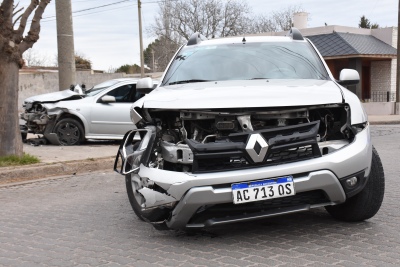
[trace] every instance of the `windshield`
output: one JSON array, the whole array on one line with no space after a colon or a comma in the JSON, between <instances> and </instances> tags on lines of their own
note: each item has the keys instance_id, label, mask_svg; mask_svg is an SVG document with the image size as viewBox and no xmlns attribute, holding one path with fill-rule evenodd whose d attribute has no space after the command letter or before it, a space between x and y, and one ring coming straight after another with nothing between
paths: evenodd
<instances>
[{"instance_id":1,"label":"windshield","mask_svg":"<svg viewBox=\"0 0 400 267\"><path fill-rule=\"evenodd\" d=\"M168 85L193 82L233 80L272 79L328 79L328 75L321 61L309 43L305 42L270 42L266 43L223 44L204 46L188 46L183 48L175 58L167 72L163 81L163 85Z\"/></svg>"},{"instance_id":2,"label":"windshield","mask_svg":"<svg viewBox=\"0 0 400 267\"><path fill-rule=\"evenodd\" d=\"M96 95L105 89L118 83L120 82L117 80L111 80L104 82L97 85L96 85L90 89L84 92L88 96L94 96Z\"/></svg>"}]
</instances>

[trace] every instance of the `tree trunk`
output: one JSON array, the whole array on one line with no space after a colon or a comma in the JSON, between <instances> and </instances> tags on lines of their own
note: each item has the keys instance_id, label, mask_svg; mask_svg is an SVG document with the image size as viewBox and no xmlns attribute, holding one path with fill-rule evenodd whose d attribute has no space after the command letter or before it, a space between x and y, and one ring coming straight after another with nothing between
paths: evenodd
<instances>
[{"instance_id":1,"label":"tree trunk","mask_svg":"<svg viewBox=\"0 0 400 267\"><path fill-rule=\"evenodd\" d=\"M18 93L19 67L17 62L9 61L6 60L7 56L0 54L0 126L1 124L0 133L0 156L15 155L22 156L23 150L22 140L19 127L18 102Z\"/></svg>"}]
</instances>

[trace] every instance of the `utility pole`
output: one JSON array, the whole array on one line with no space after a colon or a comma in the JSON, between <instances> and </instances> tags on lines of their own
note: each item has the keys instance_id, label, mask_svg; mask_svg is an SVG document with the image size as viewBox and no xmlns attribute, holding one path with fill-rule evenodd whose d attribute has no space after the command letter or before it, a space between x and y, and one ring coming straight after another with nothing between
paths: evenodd
<instances>
[{"instance_id":1,"label":"utility pole","mask_svg":"<svg viewBox=\"0 0 400 267\"><path fill-rule=\"evenodd\" d=\"M152 71L153 73L156 72L155 62L155 58L154 57L155 52L152 48Z\"/></svg>"},{"instance_id":2,"label":"utility pole","mask_svg":"<svg viewBox=\"0 0 400 267\"><path fill-rule=\"evenodd\" d=\"M59 86L59 91L64 90L70 87L71 84L76 85L76 74L74 52L74 40L72 18L71 0L55 0L56 10L57 33L58 53L58 64Z\"/></svg>"},{"instance_id":3,"label":"utility pole","mask_svg":"<svg viewBox=\"0 0 400 267\"><path fill-rule=\"evenodd\" d=\"M144 75L144 62L143 47L142 30L141 10L141 2L142 1L138 0L138 12L139 26L139 30L140 48L140 52L141 70L141 76L143 79Z\"/></svg>"},{"instance_id":4,"label":"utility pole","mask_svg":"<svg viewBox=\"0 0 400 267\"><path fill-rule=\"evenodd\" d=\"M400 38L399 34L400 24L400 0L399 0L398 13L398 18L397 37L397 67L396 74L397 72L396 79L396 101L395 112L396 114L400 114L399 108L400 96Z\"/></svg>"}]
</instances>

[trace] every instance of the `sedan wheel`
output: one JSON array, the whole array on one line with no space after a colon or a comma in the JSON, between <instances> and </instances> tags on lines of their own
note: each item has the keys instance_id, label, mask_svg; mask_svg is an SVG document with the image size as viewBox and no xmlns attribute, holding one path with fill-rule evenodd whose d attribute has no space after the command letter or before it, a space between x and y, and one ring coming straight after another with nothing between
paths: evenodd
<instances>
[{"instance_id":1,"label":"sedan wheel","mask_svg":"<svg viewBox=\"0 0 400 267\"><path fill-rule=\"evenodd\" d=\"M61 145L69 146L76 145L77 145L83 140L84 134L83 128L79 122L74 119L72 119L66 118L61 120L56 124L55 131Z\"/></svg>"}]
</instances>

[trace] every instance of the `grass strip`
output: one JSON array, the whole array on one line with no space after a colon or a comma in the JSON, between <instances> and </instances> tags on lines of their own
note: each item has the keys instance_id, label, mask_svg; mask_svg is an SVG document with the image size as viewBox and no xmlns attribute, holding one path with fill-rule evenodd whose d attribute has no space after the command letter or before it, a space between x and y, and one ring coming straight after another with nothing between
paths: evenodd
<instances>
[{"instance_id":1,"label":"grass strip","mask_svg":"<svg viewBox=\"0 0 400 267\"><path fill-rule=\"evenodd\" d=\"M38 158L35 156L25 153L24 153L22 157L20 157L13 155L0 157L0 167L8 167L13 166L28 165L38 163L40 162L39 158Z\"/></svg>"}]
</instances>

